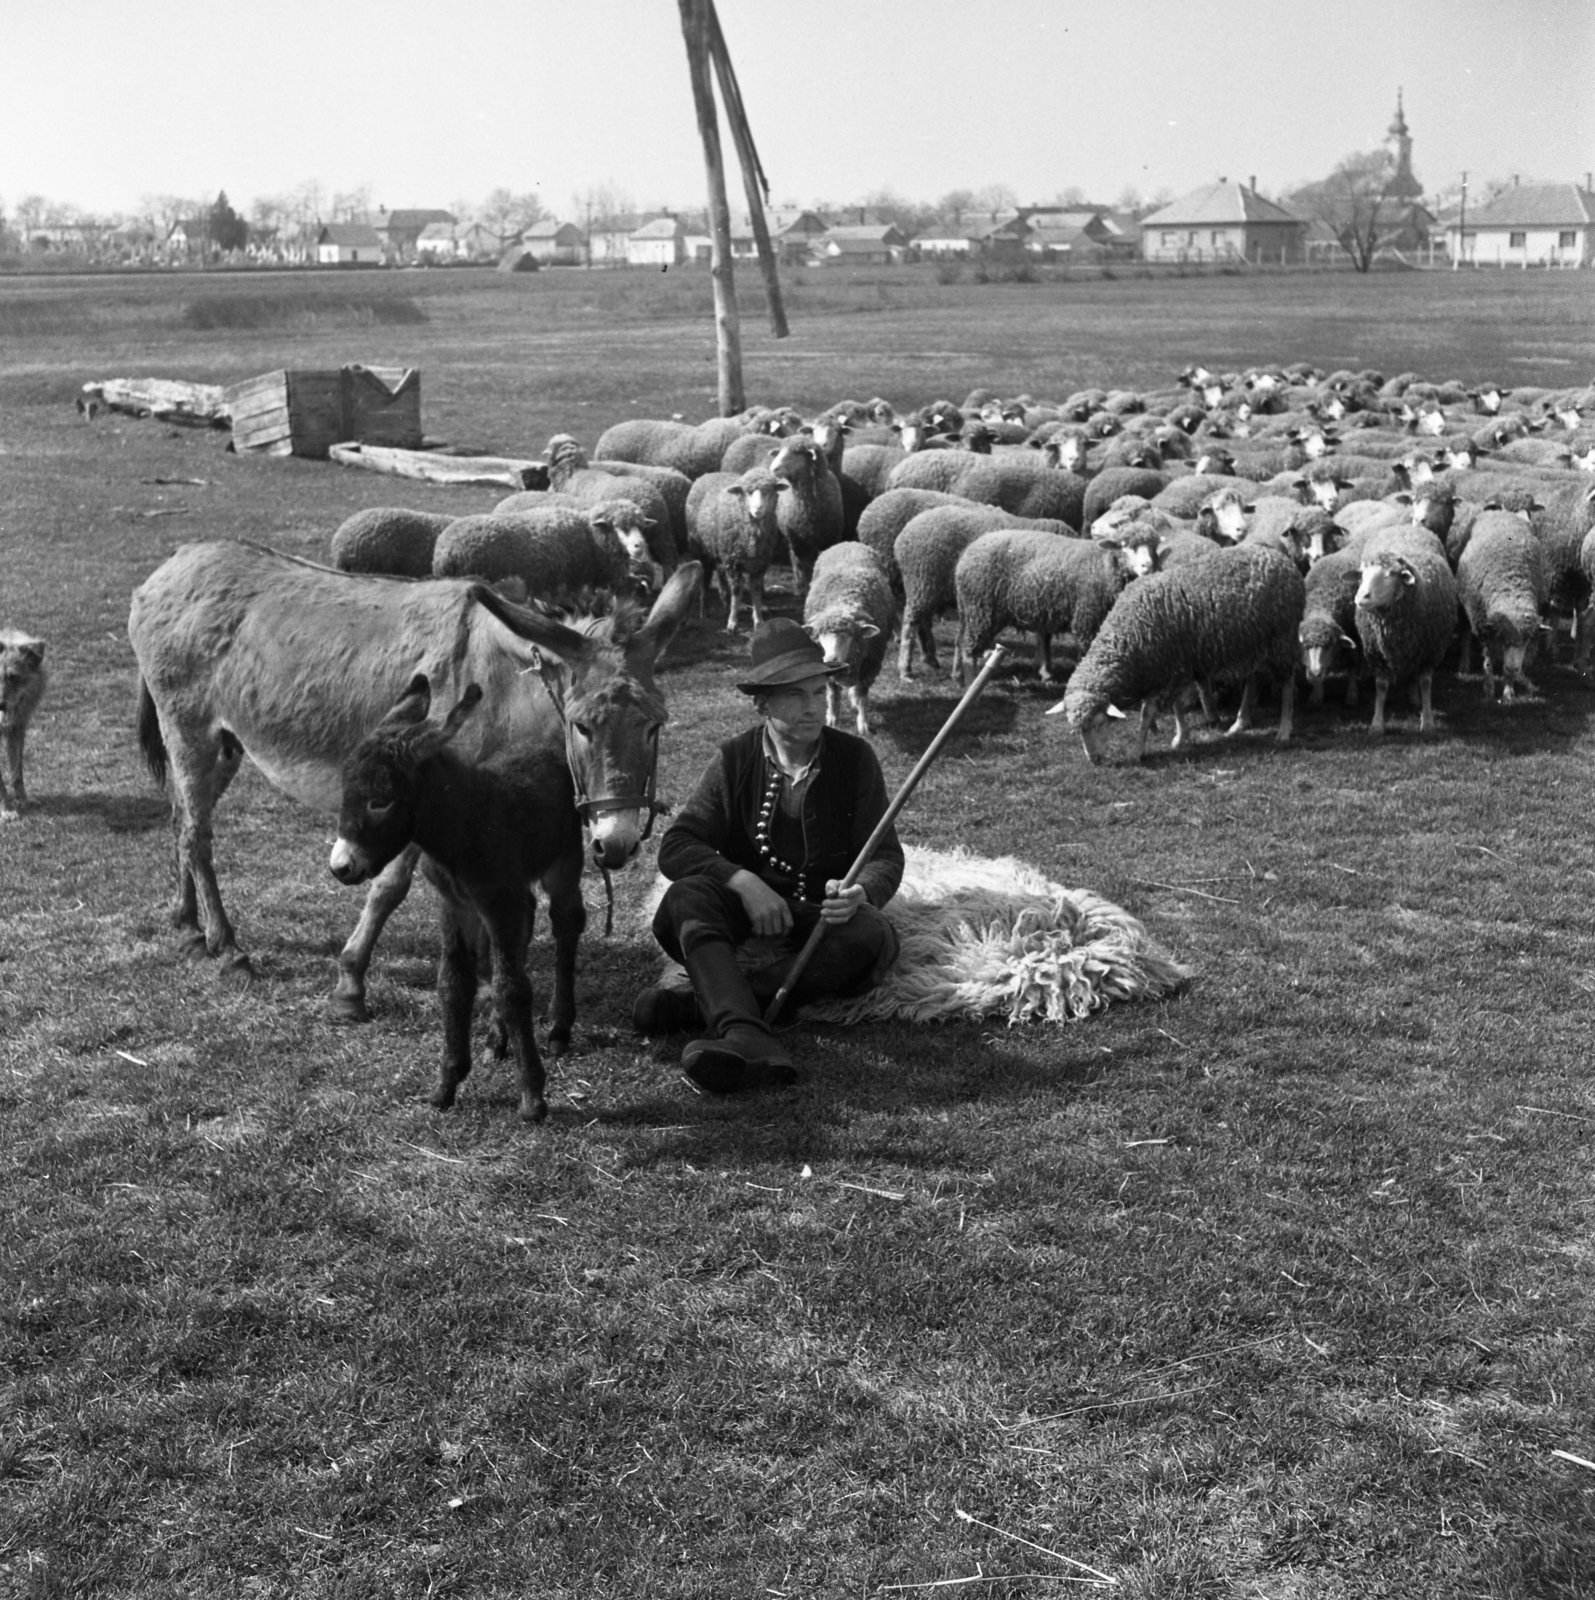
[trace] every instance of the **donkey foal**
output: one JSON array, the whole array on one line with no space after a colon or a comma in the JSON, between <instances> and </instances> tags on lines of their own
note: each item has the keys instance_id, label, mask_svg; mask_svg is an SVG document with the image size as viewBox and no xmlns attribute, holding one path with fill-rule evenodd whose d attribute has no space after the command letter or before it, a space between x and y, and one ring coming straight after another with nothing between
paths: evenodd
<instances>
[{"instance_id":1,"label":"donkey foal","mask_svg":"<svg viewBox=\"0 0 1595 1600\"><path fill-rule=\"evenodd\" d=\"M548 1047L556 1057L568 1047L573 1022L576 953L587 915L579 887L585 855L572 775L562 750L507 750L473 766L447 748L483 697L472 683L441 724L430 721L431 693L427 677L418 674L386 718L363 740L344 768L338 837L329 868L343 884L358 884L374 876L412 842L423 851L422 871L439 892L441 945L438 980L445 1043L440 1078L430 1103L448 1109L471 1068L470 1028L484 939L490 949L495 1013L518 1070L521 1119L534 1123L545 1119L544 1072L532 1026L532 986L525 966L536 913L535 884L547 892L556 958Z\"/></svg>"}]
</instances>

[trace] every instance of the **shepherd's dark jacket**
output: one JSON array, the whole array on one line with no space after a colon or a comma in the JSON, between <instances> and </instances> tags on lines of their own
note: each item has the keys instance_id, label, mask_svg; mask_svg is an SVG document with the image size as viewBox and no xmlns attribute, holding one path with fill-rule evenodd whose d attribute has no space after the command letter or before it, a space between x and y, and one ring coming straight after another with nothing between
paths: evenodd
<instances>
[{"instance_id":1,"label":"shepherd's dark jacket","mask_svg":"<svg viewBox=\"0 0 1595 1600\"><path fill-rule=\"evenodd\" d=\"M692 794L666 830L659 847L658 869L669 880L702 874L724 885L740 869L750 870L786 898L797 898L796 880L773 869L760 853L754 835L769 773L761 723L722 744ZM808 900L823 900L825 880L843 878L888 807L884 777L872 745L861 737L828 726L821 733L818 770L808 784L801 812ZM893 825L857 879L871 905L882 908L895 894L905 868L903 851Z\"/></svg>"}]
</instances>

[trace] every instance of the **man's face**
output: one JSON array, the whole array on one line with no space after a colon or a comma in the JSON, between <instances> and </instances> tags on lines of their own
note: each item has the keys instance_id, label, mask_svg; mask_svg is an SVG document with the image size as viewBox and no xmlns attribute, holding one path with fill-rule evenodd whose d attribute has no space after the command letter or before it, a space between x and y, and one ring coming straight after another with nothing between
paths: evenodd
<instances>
[{"instance_id":1,"label":"man's face","mask_svg":"<svg viewBox=\"0 0 1595 1600\"><path fill-rule=\"evenodd\" d=\"M791 743L805 745L817 739L825 723L828 676L823 673L795 683L768 690L763 697L762 713L767 724L776 736Z\"/></svg>"}]
</instances>

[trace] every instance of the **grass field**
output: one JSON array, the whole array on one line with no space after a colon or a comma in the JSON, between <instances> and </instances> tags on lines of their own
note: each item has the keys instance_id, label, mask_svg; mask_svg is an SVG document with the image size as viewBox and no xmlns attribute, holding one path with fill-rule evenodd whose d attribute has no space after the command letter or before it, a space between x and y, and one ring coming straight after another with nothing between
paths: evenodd
<instances>
[{"instance_id":1,"label":"grass field","mask_svg":"<svg viewBox=\"0 0 1595 1600\"><path fill-rule=\"evenodd\" d=\"M334 1028L322 1008L357 902L325 869L333 819L299 809L247 768L217 815L221 888L261 979L242 995L180 958L170 929L167 809L135 759L127 596L180 542L239 535L318 557L341 518L371 503L487 510L495 490L434 490L315 463L224 455L225 436L73 413L80 383L116 375L228 382L282 366L417 365L428 433L507 454L632 415L709 414L716 366L703 275L421 273L0 281L0 622L45 636L53 680L29 740L30 813L0 833L0 1596L1044 1596L1091 1584L1131 1596L1279 1600L1595 1594L1594 1471L1595 1341L1593 690L1565 664L1538 664L1533 698L1487 707L1479 680L1437 679L1438 736L1422 739L1404 705L1379 744L1358 709L1303 710L1293 744L1202 731L1182 755L1088 767L1027 663L987 691L903 818L906 841L1012 855L1126 905L1198 977L1181 997L1054 1030L866 1027L795 1035L808 1075L798 1090L715 1104L680 1086L671 1045L630 1035L629 996L654 970L637 912L652 866L617 880L617 935L584 941L575 1050L552 1071L548 1125L518 1126L510 1073L484 1063L446 1117L425 1106L438 1051L431 912L418 892L379 947L369 1028ZM912 404L984 385L1054 397L1087 383L1160 384L1183 365L1295 360L1517 384L1582 383L1595 371L1595 306L1584 273L1095 279L999 286L817 270L790 283L791 341L771 341L750 282L743 328L749 397L816 408L847 395ZM743 649L710 618L671 649L661 795L678 800L747 706L727 685ZM895 787L957 699L945 678L901 686L889 667L877 689L879 752Z\"/></svg>"}]
</instances>

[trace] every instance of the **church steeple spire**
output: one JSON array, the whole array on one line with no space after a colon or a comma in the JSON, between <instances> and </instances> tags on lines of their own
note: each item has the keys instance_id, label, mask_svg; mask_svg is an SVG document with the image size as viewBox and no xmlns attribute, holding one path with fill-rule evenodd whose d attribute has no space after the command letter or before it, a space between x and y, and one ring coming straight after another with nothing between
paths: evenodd
<instances>
[{"instance_id":1,"label":"church steeple spire","mask_svg":"<svg viewBox=\"0 0 1595 1600\"><path fill-rule=\"evenodd\" d=\"M1412 140L1404 114L1402 91L1398 86L1398 97L1395 115L1387 131L1387 141L1395 144L1396 170L1385 190L1386 196L1404 200L1415 200L1422 196L1423 188L1413 173L1411 163Z\"/></svg>"}]
</instances>

